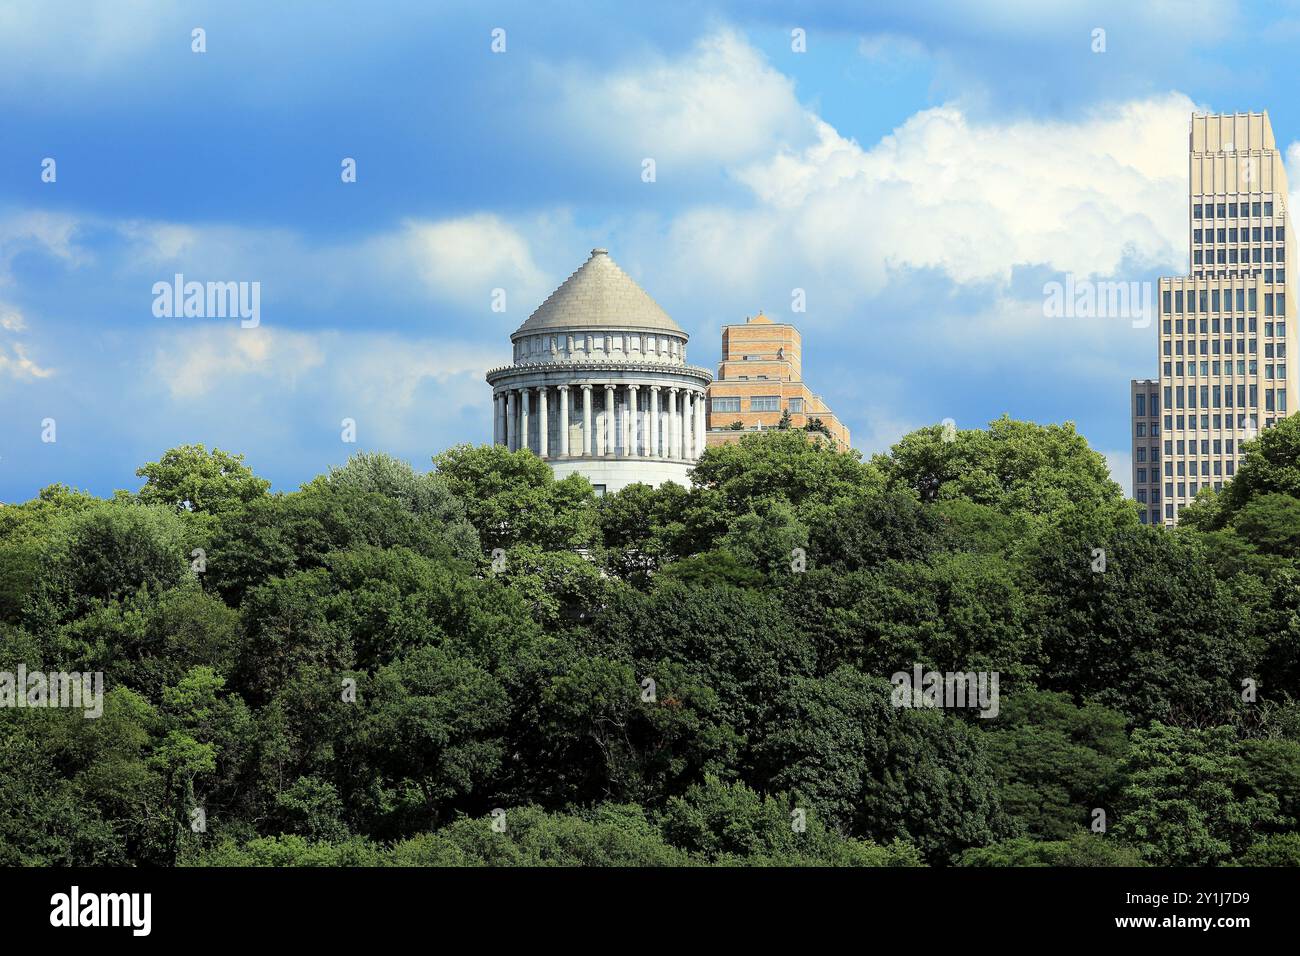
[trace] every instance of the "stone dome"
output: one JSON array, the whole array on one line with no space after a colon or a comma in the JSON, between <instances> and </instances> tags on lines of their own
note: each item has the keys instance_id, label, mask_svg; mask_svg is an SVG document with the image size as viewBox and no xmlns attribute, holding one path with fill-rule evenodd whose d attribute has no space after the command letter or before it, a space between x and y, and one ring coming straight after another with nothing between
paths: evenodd
<instances>
[{"instance_id":1,"label":"stone dome","mask_svg":"<svg viewBox=\"0 0 1300 956\"><path fill-rule=\"evenodd\" d=\"M688 334L629 276L610 257L606 249L595 248L585 263L552 293L513 334L512 338L544 331L606 329L641 330L666 333L686 339Z\"/></svg>"}]
</instances>

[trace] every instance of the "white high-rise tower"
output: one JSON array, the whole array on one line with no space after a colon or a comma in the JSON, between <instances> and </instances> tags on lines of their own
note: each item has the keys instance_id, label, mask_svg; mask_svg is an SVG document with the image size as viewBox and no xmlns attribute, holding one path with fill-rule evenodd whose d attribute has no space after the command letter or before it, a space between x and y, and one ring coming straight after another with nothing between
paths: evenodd
<instances>
[{"instance_id":1,"label":"white high-rise tower","mask_svg":"<svg viewBox=\"0 0 1300 956\"><path fill-rule=\"evenodd\" d=\"M1130 387L1133 451L1133 489L1145 523L1175 524L1179 513L1206 487L1219 488L1234 475L1242 457L1242 444L1293 412L1297 397L1294 242L1288 211L1288 188L1282 151L1278 150L1267 113L1193 115L1189 143L1189 206L1190 274L1160 279L1157 300L1158 378L1132 381Z\"/></svg>"}]
</instances>

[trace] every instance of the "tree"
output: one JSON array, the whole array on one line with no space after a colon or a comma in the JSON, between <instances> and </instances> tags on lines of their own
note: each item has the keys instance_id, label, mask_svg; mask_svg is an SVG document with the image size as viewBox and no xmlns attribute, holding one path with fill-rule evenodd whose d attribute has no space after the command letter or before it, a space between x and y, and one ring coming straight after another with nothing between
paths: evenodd
<instances>
[{"instance_id":1,"label":"tree","mask_svg":"<svg viewBox=\"0 0 1300 956\"><path fill-rule=\"evenodd\" d=\"M792 791L851 833L885 843L898 839L915 844L931 862L944 862L965 849L1011 835L1009 822L1002 812L983 736L958 719L930 709L900 709L891 704L889 683L843 666L824 679L796 678L776 698L757 742L755 761L765 789Z\"/></svg>"},{"instance_id":2,"label":"tree","mask_svg":"<svg viewBox=\"0 0 1300 956\"><path fill-rule=\"evenodd\" d=\"M874 491L842 501L818 516L809 529L808 556L812 565L846 571L876 567L890 560L922 561L936 553L944 543L944 526L941 516L932 509L922 506L913 493L903 489Z\"/></svg>"},{"instance_id":3,"label":"tree","mask_svg":"<svg viewBox=\"0 0 1300 956\"><path fill-rule=\"evenodd\" d=\"M1119 528L1109 510L1086 508L1065 510L1025 544L1022 579L1032 596L1034 631L1041 634L1045 686L1104 704L1142 722L1153 720L1199 725L1230 719L1240 706L1241 679L1255 673L1257 648L1246 629L1248 615L1213 572L1197 540L1134 524Z\"/></svg>"},{"instance_id":4,"label":"tree","mask_svg":"<svg viewBox=\"0 0 1300 956\"><path fill-rule=\"evenodd\" d=\"M15 865L733 865L740 866L1294 864L1300 827L1300 498L1287 491L1285 451L1265 443L1272 476L1218 520L1226 495L1204 494L1177 532L1143 527L1074 429L1001 420L984 432L911 435L872 463L797 429L771 429L704 453L693 487L635 485L599 500L583 478L555 481L547 462L500 448L451 448L429 475L387 455L358 455L293 492L273 494L193 445L152 466L142 493L103 500L55 484L33 501L0 509L0 686L13 669L104 672L104 716L89 721L73 708L0 708L0 862ZM895 706L887 676L914 667L1001 675L996 720L987 698L959 711ZM1108 833L1083 832L1099 806L1107 811ZM191 831L190 812L206 809L207 832ZM488 827L494 808L505 808L506 830Z\"/></svg>"},{"instance_id":5,"label":"tree","mask_svg":"<svg viewBox=\"0 0 1300 956\"><path fill-rule=\"evenodd\" d=\"M1042 426L1003 417L990 423L988 430L951 430L935 425L912 432L891 448L889 455L877 455L873 460L891 486L908 485L926 502L959 498L994 506L1006 513L1023 512L1040 516L1073 504L1118 502L1123 500L1119 486L1111 480L1104 456L1091 450L1072 424Z\"/></svg>"},{"instance_id":6,"label":"tree","mask_svg":"<svg viewBox=\"0 0 1300 956\"><path fill-rule=\"evenodd\" d=\"M782 497L755 500L750 510L733 518L719 543L722 549L736 556L739 561L768 575L784 577L790 573L793 561L808 544L808 529L795 507Z\"/></svg>"},{"instance_id":7,"label":"tree","mask_svg":"<svg viewBox=\"0 0 1300 956\"><path fill-rule=\"evenodd\" d=\"M157 505L142 505L124 501L113 501L63 513L52 523L42 547L24 602L23 619L34 629L48 628L81 615L99 605L126 598L142 588L152 595L178 585L190 577L191 549L198 543L193 530L172 511Z\"/></svg>"},{"instance_id":8,"label":"tree","mask_svg":"<svg viewBox=\"0 0 1300 956\"><path fill-rule=\"evenodd\" d=\"M165 734L150 756L150 763L162 776L163 814L170 836L163 849L167 862L174 865L181 851L182 843L192 831L192 812L202 806L198 790L217 773L221 744L233 728L231 704L220 696L226 681L207 667L196 667L184 676L178 684L164 689L163 706L166 717L163 728Z\"/></svg>"},{"instance_id":9,"label":"tree","mask_svg":"<svg viewBox=\"0 0 1300 956\"><path fill-rule=\"evenodd\" d=\"M1291 416L1280 419L1275 426L1266 429L1255 439L1243 444L1244 456L1233 479L1224 486L1216 524L1220 526L1229 521L1252 500L1263 495L1278 494L1294 499L1300 498L1300 418Z\"/></svg>"},{"instance_id":10,"label":"tree","mask_svg":"<svg viewBox=\"0 0 1300 956\"><path fill-rule=\"evenodd\" d=\"M84 670L103 671L109 684L131 687L155 702L160 699L163 688L180 680L192 667L207 665L224 674L230 671L235 661L238 642L239 614L213 594L203 591L196 580L153 594L143 590L99 606L59 628L54 644L61 662Z\"/></svg>"},{"instance_id":11,"label":"tree","mask_svg":"<svg viewBox=\"0 0 1300 956\"><path fill-rule=\"evenodd\" d=\"M1240 573L1252 574L1262 579L1283 568L1296 568L1300 562L1300 499L1276 492L1265 492L1236 504L1226 494L1207 491L1185 513L1191 519L1179 523L1179 533L1195 535L1200 539L1220 576L1226 579Z\"/></svg>"},{"instance_id":12,"label":"tree","mask_svg":"<svg viewBox=\"0 0 1300 956\"><path fill-rule=\"evenodd\" d=\"M824 823L814 808L800 807L798 799L788 794L761 795L742 783L728 783L707 775L702 784L694 785L682 796L670 799L663 815L662 828L667 840L710 863L725 865L765 865L788 866L827 865L856 866L920 866L923 861L914 847L900 840L886 846L842 837Z\"/></svg>"},{"instance_id":13,"label":"tree","mask_svg":"<svg viewBox=\"0 0 1300 956\"><path fill-rule=\"evenodd\" d=\"M1272 834L1263 836L1253 843L1231 865L1251 867L1287 867L1294 868L1300 866L1300 833L1290 832L1281 834Z\"/></svg>"},{"instance_id":14,"label":"tree","mask_svg":"<svg viewBox=\"0 0 1300 956\"><path fill-rule=\"evenodd\" d=\"M464 556L477 552L479 544L473 525L468 521L464 504L453 492L445 479L436 473L417 473L410 464L383 453L359 453L352 456L344 467L330 469L328 475L315 480L332 486L368 493L376 493L399 503L422 522L437 528L449 542L453 553Z\"/></svg>"},{"instance_id":15,"label":"tree","mask_svg":"<svg viewBox=\"0 0 1300 956\"><path fill-rule=\"evenodd\" d=\"M959 867L1136 867L1146 865L1137 851L1114 840L1083 830L1075 830L1065 839L1045 841L1022 837L964 851L956 862Z\"/></svg>"},{"instance_id":16,"label":"tree","mask_svg":"<svg viewBox=\"0 0 1300 956\"><path fill-rule=\"evenodd\" d=\"M464 566L436 561L405 549L366 546L327 555L323 577L336 592L320 600L320 613L336 632L350 636L357 667L371 671L425 645L445 646L494 670L539 636L538 620L558 620L570 607L564 600L591 601L596 598L583 590L583 584L596 582L598 574L577 555L535 551L536 564L522 550L502 573L483 578L471 577ZM554 585L559 593L538 593L548 583Z\"/></svg>"},{"instance_id":17,"label":"tree","mask_svg":"<svg viewBox=\"0 0 1300 956\"><path fill-rule=\"evenodd\" d=\"M719 549L700 554L692 555L664 566L660 570L660 579L677 581L685 585L700 588L723 586L750 588L759 588L764 582L764 576L751 562L743 561L726 549Z\"/></svg>"},{"instance_id":18,"label":"tree","mask_svg":"<svg viewBox=\"0 0 1300 956\"><path fill-rule=\"evenodd\" d=\"M664 661L638 668L625 662L598 657L580 657L560 668L544 689L538 712L551 753L549 763L566 781L554 799L587 801L609 797L650 805L660 804L668 795L679 793L703 773L731 773L740 742L738 734L726 723L718 695L678 662Z\"/></svg>"},{"instance_id":19,"label":"tree","mask_svg":"<svg viewBox=\"0 0 1300 956\"><path fill-rule=\"evenodd\" d=\"M506 752L501 735L507 718L509 702L498 680L472 662L438 648L422 648L379 670L366 697L370 700L365 735L367 746L391 787L394 814L399 826L423 827L446 818L469 797L484 794L499 771Z\"/></svg>"},{"instance_id":20,"label":"tree","mask_svg":"<svg viewBox=\"0 0 1300 956\"><path fill-rule=\"evenodd\" d=\"M851 498L882 484L877 468L863 462L856 452L837 451L824 444L808 441L798 434L767 431L760 434L746 435L737 442L712 447L705 450L692 472L692 480L696 488L719 491L729 512L734 515L749 510L755 501L779 495L797 508L830 503L843 498Z\"/></svg>"},{"instance_id":21,"label":"tree","mask_svg":"<svg viewBox=\"0 0 1300 956\"><path fill-rule=\"evenodd\" d=\"M117 744L96 750L81 746L79 738L111 729L85 726L111 722L113 731L120 729L118 700L131 692L120 690L106 695L104 716L97 720L84 720L80 713L64 709L32 710L0 709L0 866L126 865L150 853L147 840L131 845L130 837L139 834L141 809L155 809L149 795L154 780L141 766L140 755L148 740L148 731L136 724L131 728L138 733L126 742L109 733L97 742ZM133 695L132 700L147 711L149 705ZM97 778L95 786L88 786L87 772ZM130 792L129 799L118 799L122 789Z\"/></svg>"},{"instance_id":22,"label":"tree","mask_svg":"<svg viewBox=\"0 0 1300 956\"><path fill-rule=\"evenodd\" d=\"M660 579L648 595L627 588L611 589L606 607L594 619L590 637L606 656L633 661L638 674L646 674L664 661L682 665L692 677L715 691L721 704L721 720L743 736L752 730L771 695L794 675L814 672L816 649L774 595L736 587L690 587L669 579Z\"/></svg>"},{"instance_id":23,"label":"tree","mask_svg":"<svg viewBox=\"0 0 1300 956\"><path fill-rule=\"evenodd\" d=\"M349 833L341 818L343 807L336 788L333 784L314 776L302 776L290 788L276 795L275 799L279 826L287 833L296 833L311 839L330 841L346 839Z\"/></svg>"},{"instance_id":24,"label":"tree","mask_svg":"<svg viewBox=\"0 0 1300 956\"><path fill-rule=\"evenodd\" d=\"M826 671L846 662L866 673L885 675L920 664L943 671L997 670L1008 681L1032 677L1038 672L1039 640L1024 591L1003 557L963 553L943 553L928 563L890 560L876 569L846 572L820 568L801 574L791 574L784 595L787 610L819 650L820 666Z\"/></svg>"},{"instance_id":25,"label":"tree","mask_svg":"<svg viewBox=\"0 0 1300 956\"><path fill-rule=\"evenodd\" d=\"M1124 715L1093 703L1078 707L1065 694L1027 689L1002 696L999 720L987 722L988 747L998 781L1002 806L1033 840L1059 841L1068 839L1082 826L1091 823L1094 808L1112 813L1121 781L1119 768L1128 746Z\"/></svg>"},{"instance_id":26,"label":"tree","mask_svg":"<svg viewBox=\"0 0 1300 956\"><path fill-rule=\"evenodd\" d=\"M0 619L16 624L21 618L23 606L43 575L41 558L67 526L66 518L74 514L101 507L103 502L94 496L70 489L61 483L42 488L37 498L25 503L0 507Z\"/></svg>"},{"instance_id":27,"label":"tree","mask_svg":"<svg viewBox=\"0 0 1300 956\"><path fill-rule=\"evenodd\" d=\"M271 483L256 476L243 462L245 456L216 449L209 451L201 443L175 447L165 452L157 462L150 462L137 469L136 475L147 479L137 495L143 503L164 505L179 511L201 514L219 514L265 495Z\"/></svg>"},{"instance_id":28,"label":"tree","mask_svg":"<svg viewBox=\"0 0 1300 956\"><path fill-rule=\"evenodd\" d=\"M804 431L808 433L814 433L821 434L834 443L834 437L829 429L819 417L811 417L806 422L804 426Z\"/></svg>"},{"instance_id":29,"label":"tree","mask_svg":"<svg viewBox=\"0 0 1300 956\"><path fill-rule=\"evenodd\" d=\"M329 616L329 603L334 587L329 575L324 569L314 569L282 578L274 578L248 592L241 606L243 634L235 676L251 702L259 704L268 700L295 675L311 667L340 674L353 668L354 650L349 633Z\"/></svg>"},{"instance_id":30,"label":"tree","mask_svg":"<svg viewBox=\"0 0 1300 956\"><path fill-rule=\"evenodd\" d=\"M520 544L511 549L503 569L496 574L496 579L511 590L527 604L536 620L552 630L570 622L583 622L598 612L606 587L600 569L583 555L566 551L547 551L530 544Z\"/></svg>"},{"instance_id":31,"label":"tree","mask_svg":"<svg viewBox=\"0 0 1300 956\"><path fill-rule=\"evenodd\" d=\"M1300 830L1300 741L1284 739L1250 739L1239 742L1238 749L1253 789L1258 793L1276 798L1278 805L1278 818L1275 828L1293 831Z\"/></svg>"},{"instance_id":32,"label":"tree","mask_svg":"<svg viewBox=\"0 0 1300 956\"><path fill-rule=\"evenodd\" d=\"M1136 729L1123 769L1126 781L1121 794L1116 822L1112 832L1119 839L1136 847L1148 862L1164 866L1220 865L1241 853L1254 841L1256 829L1278 820L1278 798L1256 790L1230 727L1195 730L1170 727L1157 722L1148 729Z\"/></svg>"},{"instance_id":33,"label":"tree","mask_svg":"<svg viewBox=\"0 0 1300 956\"><path fill-rule=\"evenodd\" d=\"M355 477L332 481L316 479L298 492L264 497L220 517L207 559L207 577L229 603L239 606L247 590L277 577L324 566L328 555L341 551L368 548L403 548L428 558L446 562L477 558L473 535L463 522L440 520L413 510L410 503L401 496L361 487L363 480Z\"/></svg>"},{"instance_id":34,"label":"tree","mask_svg":"<svg viewBox=\"0 0 1300 956\"><path fill-rule=\"evenodd\" d=\"M693 861L684 852L667 844L639 806L607 803L588 810L567 813L549 812L531 805L505 809L505 832L494 832L484 817L463 818L437 831L400 842L392 849L391 864L403 866L591 866L645 867L690 865Z\"/></svg>"},{"instance_id":35,"label":"tree","mask_svg":"<svg viewBox=\"0 0 1300 956\"><path fill-rule=\"evenodd\" d=\"M467 516L478 532L484 549L504 548L527 542L551 550L589 547L595 543L597 530L594 492L588 480L575 474L557 482L548 464L527 450L511 452L499 445L481 446L458 445L433 458L438 473L465 506Z\"/></svg>"},{"instance_id":36,"label":"tree","mask_svg":"<svg viewBox=\"0 0 1300 956\"><path fill-rule=\"evenodd\" d=\"M1300 700L1300 572L1289 567L1280 567L1268 573L1264 579L1243 576L1232 581L1228 585L1234 601L1247 613L1247 631L1253 638L1258 652L1257 663L1251 674L1261 686L1265 697L1279 703L1289 700Z\"/></svg>"},{"instance_id":37,"label":"tree","mask_svg":"<svg viewBox=\"0 0 1300 956\"><path fill-rule=\"evenodd\" d=\"M682 522L682 514L689 496L687 490L673 482L666 482L657 488L643 483L633 483L614 493L605 495L599 502L597 514L603 545L606 550L606 566L612 573L643 586L659 566L678 552L685 528Z\"/></svg>"},{"instance_id":38,"label":"tree","mask_svg":"<svg viewBox=\"0 0 1300 956\"><path fill-rule=\"evenodd\" d=\"M1300 557L1300 499L1277 493L1267 493L1250 499L1236 513L1232 522L1233 532L1263 553L1292 559Z\"/></svg>"}]
</instances>

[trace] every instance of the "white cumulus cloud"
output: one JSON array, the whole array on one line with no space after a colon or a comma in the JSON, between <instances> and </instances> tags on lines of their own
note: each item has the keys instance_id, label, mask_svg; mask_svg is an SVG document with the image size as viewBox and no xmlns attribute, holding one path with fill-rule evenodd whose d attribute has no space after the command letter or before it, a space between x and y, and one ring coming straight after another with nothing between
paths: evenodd
<instances>
[{"instance_id":1,"label":"white cumulus cloud","mask_svg":"<svg viewBox=\"0 0 1300 956\"><path fill-rule=\"evenodd\" d=\"M588 149L603 151L623 160L654 158L662 174L664 167L710 163L735 164L769 152L774 143L800 144L812 138L813 122L796 97L793 81L776 69L737 32L724 28L704 36L688 54L674 59L649 53L632 67L603 75L571 68L560 75L561 123L566 121Z\"/></svg>"},{"instance_id":2,"label":"white cumulus cloud","mask_svg":"<svg viewBox=\"0 0 1300 956\"><path fill-rule=\"evenodd\" d=\"M1112 275L1126 258L1152 266L1181 264L1186 236L1186 125L1194 105L1185 96L1171 95L1108 107L1074 122L1025 119L1002 122L973 122L952 105L923 111L868 149L820 122L818 142L800 151L783 150L736 172L766 208L771 257L798 255L865 293L877 292L887 281L890 267L940 268L957 282L1009 278L1014 265L1038 263L1085 275ZM744 214L731 227L736 236L752 234L752 214Z\"/></svg>"}]
</instances>

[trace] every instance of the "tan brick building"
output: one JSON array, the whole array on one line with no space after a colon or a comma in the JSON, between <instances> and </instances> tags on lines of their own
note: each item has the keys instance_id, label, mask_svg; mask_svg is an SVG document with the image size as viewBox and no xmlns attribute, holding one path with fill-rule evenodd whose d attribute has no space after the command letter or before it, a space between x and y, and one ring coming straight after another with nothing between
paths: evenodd
<instances>
[{"instance_id":1,"label":"tan brick building","mask_svg":"<svg viewBox=\"0 0 1300 956\"><path fill-rule=\"evenodd\" d=\"M819 419L835 441L846 447L850 444L849 430L811 389L802 380L802 345L800 333L793 325L775 322L760 312L742 324L724 326L722 334L722 357L716 378L707 388L707 446L713 446L735 441L748 432L777 427L786 411L792 428L803 428L811 419ZM740 429L731 428L736 421L742 425Z\"/></svg>"}]
</instances>

